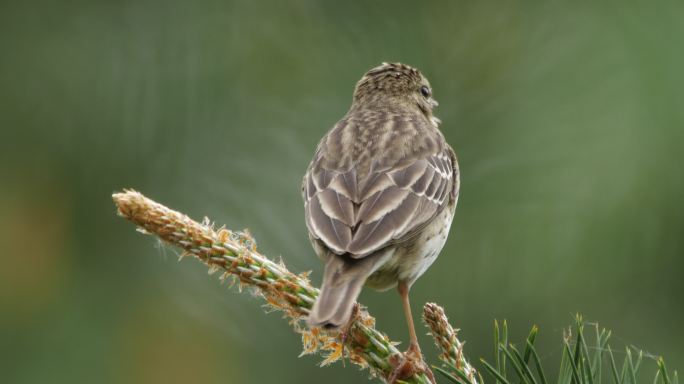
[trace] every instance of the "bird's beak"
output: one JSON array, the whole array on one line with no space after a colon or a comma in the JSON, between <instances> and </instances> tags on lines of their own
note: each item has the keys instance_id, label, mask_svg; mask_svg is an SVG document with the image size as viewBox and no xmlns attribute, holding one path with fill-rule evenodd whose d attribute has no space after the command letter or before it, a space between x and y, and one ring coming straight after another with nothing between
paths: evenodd
<instances>
[{"instance_id":1,"label":"bird's beak","mask_svg":"<svg viewBox=\"0 0 684 384\"><path fill-rule=\"evenodd\" d=\"M434 108L438 106L439 104L434 98L430 98L428 101L431 107Z\"/></svg>"}]
</instances>

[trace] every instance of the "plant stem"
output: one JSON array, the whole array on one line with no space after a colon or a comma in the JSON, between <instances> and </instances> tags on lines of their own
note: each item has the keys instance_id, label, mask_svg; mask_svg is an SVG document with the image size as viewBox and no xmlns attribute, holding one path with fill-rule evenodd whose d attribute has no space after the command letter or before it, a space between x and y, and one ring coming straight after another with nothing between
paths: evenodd
<instances>
[{"instance_id":1,"label":"plant stem","mask_svg":"<svg viewBox=\"0 0 684 384\"><path fill-rule=\"evenodd\" d=\"M369 369L372 375L384 380L391 375L394 367L390 361L396 361L400 352L386 335L375 328L375 320L365 309L361 309L347 336L343 347L340 335L336 332L328 332L318 328L308 329L304 321L319 291L311 285L306 273L296 274L289 271L282 262L276 263L257 252L255 241L248 232L233 232L223 228L215 229L206 219L202 224L149 199L136 191L128 190L112 196L120 215L136 224L142 232L156 236L168 244L183 249L183 256L192 256L204 263L213 271L222 271L221 279L232 277L242 286L253 286L268 305L285 313L295 331L302 335L304 347L302 355L322 352L326 356L321 365L326 365L345 357L355 364ZM402 380L408 383L430 383L425 373L417 373Z\"/></svg>"}]
</instances>

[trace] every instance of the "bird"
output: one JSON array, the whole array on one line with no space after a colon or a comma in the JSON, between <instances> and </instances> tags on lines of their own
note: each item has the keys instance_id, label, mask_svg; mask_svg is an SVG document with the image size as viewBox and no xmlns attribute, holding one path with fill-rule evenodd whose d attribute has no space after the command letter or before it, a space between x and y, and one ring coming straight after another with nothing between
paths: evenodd
<instances>
[{"instance_id":1,"label":"bird","mask_svg":"<svg viewBox=\"0 0 684 384\"><path fill-rule=\"evenodd\" d=\"M456 155L439 128L441 121L433 115L433 108L437 107L429 80L418 70L403 63L383 63L364 74L355 87L350 109L321 139L303 178L301 191L304 202L305 221L310 241L315 252L325 265L320 292L307 318L309 326L338 331L349 322L363 285L383 292L396 287L400 295L411 341L401 366L396 368L389 383L400 378L408 363L424 368L432 375L423 360L414 325L409 299L410 288L436 259L445 244L454 215L459 194L460 178Z\"/></svg>"}]
</instances>

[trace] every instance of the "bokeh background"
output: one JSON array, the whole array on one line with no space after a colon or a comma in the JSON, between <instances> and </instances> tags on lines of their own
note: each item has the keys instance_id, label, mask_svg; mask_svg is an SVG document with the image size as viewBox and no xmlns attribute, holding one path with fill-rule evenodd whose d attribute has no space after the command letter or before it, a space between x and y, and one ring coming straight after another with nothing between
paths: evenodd
<instances>
[{"instance_id":1,"label":"bokeh background","mask_svg":"<svg viewBox=\"0 0 684 384\"><path fill-rule=\"evenodd\" d=\"M128 186L199 219L206 215L235 229L249 227L266 255L281 256L296 271L312 270L318 284L321 268L306 239L299 183L318 140L348 109L354 84L365 71L383 61L400 61L419 67L432 81L445 136L457 151L462 169L461 198L448 244L435 265L414 287L412 298L416 308L428 300L442 304L466 341L469 358L491 357L493 320L507 318L514 340L522 340L532 323L541 326L540 351L552 367L560 355L562 330L577 312L614 330L613 349L633 345L666 357L670 367L683 368L684 262L684 176L681 150L684 143L684 5L677 1L635 2L484 2L183 1L3 1L0 7L0 379L2 383L317 383L366 382L367 373L340 364L318 369L319 357L299 357L300 341L278 314L266 314L255 299L222 285L194 261L177 262L176 253L135 232L133 226L116 216L109 194ZM370 306L381 328L406 345L407 335L398 296L364 291L361 301ZM436 352L421 329L423 348L432 362Z\"/></svg>"}]
</instances>

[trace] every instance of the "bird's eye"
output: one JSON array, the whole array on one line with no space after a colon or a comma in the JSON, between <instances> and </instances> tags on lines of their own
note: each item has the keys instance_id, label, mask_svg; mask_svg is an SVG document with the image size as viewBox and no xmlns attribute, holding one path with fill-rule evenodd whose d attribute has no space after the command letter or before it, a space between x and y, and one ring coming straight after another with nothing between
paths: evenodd
<instances>
[{"instance_id":1,"label":"bird's eye","mask_svg":"<svg viewBox=\"0 0 684 384\"><path fill-rule=\"evenodd\" d=\"M428 87L426 86L422 86L420 89L420 93L426 98L428 98L430 95L430 91Z\"/></svg>"}]
</instances>

